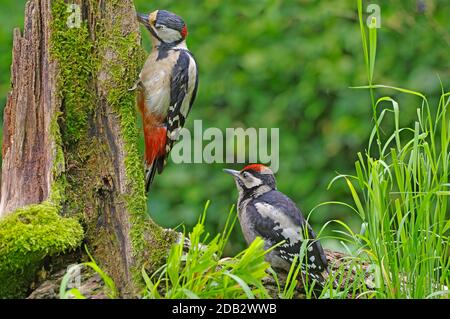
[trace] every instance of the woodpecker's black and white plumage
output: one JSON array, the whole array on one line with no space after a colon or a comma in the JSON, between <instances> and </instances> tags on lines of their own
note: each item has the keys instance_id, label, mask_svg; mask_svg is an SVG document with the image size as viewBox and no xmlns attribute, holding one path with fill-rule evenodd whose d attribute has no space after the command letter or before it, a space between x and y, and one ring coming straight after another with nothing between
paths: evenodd
<instances>
[{"instance_id":1,"label":"woodpecker's black and white plumage","mask_svg":"<svg viewBox=\"0 0 450 319\"><path fill-rule=\"evenodd\" d=\"M168 156L174 143L178 139L180 131L183 127L196 97L198 85L198 73L196 61L186 45L186 38L188 34L187 27L183 19L175 14L165 10L157 10L148 14L138 14L138 19L148 30L152 37L152 50L139 76L139 80L137 84L139 108L143 118L145 142L146 190L148 191L156 172L161 173L166 165Z\"/></svg>"},{"instance_id":2,"label":"woodpecker's black and white plumage","mask_svg":"<svg viewBox=\"0 0 450 319\"><path fill-rule=\"evenodd\" d=\"M307 263L302 263L302 272L305 273L307 268L309 277L323 286L328 273L327 260L322 247L311 228L293 201L285 195L276 189L276 182L273 172L266 166L259 164L253 164L246 167L241 171L223 170L233 176L239 191L238 206L238 217L245 239L249 245L257 237L261 237L264 241L266 250L281 242L285 242L266 255L266 259L274 269L281 269L288 272L296 255L300 255L300 250L306 234L310 242L307 247L306 256Z\"/></svg>"}]
</instances>

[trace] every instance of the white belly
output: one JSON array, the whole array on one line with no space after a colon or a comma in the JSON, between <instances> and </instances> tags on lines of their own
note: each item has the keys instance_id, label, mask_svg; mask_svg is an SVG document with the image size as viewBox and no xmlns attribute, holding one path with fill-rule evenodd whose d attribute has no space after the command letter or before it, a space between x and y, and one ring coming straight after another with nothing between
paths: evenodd
<instances>
[{"instance_id":1,"label":"white belly","mask_svg":"<svg viewBox=\"0 0 450 319\"><path fill-rule=\"evenodd\" d=\"M143 85L144 89L145 103L146 111L157 115L166 116L170 103L170 91L172 70L178 58L179 53L175 51L169 51L168 56L162 60L157 60L158 52L156 51L149 56L140 75L140 79Z\"/></svg>"}]
</instances>

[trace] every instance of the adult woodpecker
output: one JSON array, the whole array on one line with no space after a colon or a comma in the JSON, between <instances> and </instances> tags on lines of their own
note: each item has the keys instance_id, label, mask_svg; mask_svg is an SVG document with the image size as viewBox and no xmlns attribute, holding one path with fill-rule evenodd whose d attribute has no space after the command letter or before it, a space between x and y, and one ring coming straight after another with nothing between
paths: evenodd
<instances>
[{"instance_id":1,"label":"adult woodpecker","mask_svg":"<svg viewBox=\"0 0 450 319\"><path fill-rule=\"evenodd\" d=\"M225 169L224 171L232 175L235 181L239 192L238 204L238 218L246 241L249 245L256 237L261 237L264 241L266 250L279 243L284 242L266 255L266 259L274 269L281 269L288 272L296 255L300 254L301 248L306 232L310 241L306 250L306 266L303 262L300 269L304 275L307 269L309 277L323 286L328 275L328 266L324 251L311 228L293 201L288 197L276 189L276 182L273 172L266 166L259 164L252 164L239 171Z\"/></svg>"},{"instance_id":2,"label":"adult woodpecker","mask_svg":"<svg viewBox=\"0 0 450 319\"><path fill-rule=\"evenodd\" d=\"M138 19L150 32L152 39L152 51L145 63L136 86L138 90L138 104L143 120L145 144L146 191L148 191L157 170L160 175L167 162L168 155L182 128L195 100L198 86L198 72L196 62L192 54L187 48L186 39L188 32L187 27L183 19L175 14L165 10L157 10L147 14L137 14Z\"/></svg>"}]
</instances>

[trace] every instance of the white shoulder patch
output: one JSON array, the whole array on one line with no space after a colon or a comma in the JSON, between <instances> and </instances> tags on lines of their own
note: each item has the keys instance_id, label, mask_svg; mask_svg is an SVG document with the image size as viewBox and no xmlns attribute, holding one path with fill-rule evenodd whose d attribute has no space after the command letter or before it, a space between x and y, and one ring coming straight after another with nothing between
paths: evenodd
<instances>
[{"instance_id":1,"label":"white shoulder patch","mask_svg":"<svg viewBox=\"0 0 450 319\"><path fill-rule=\"evenodd\" d=\"M187 117L189 110L190 104L195 87L197 75L197 66L195 61L189 53L189 59L190 59L189 63L188 76L188 87L186 96L182 104L181 108L181 112L184 117Z\"/></svg>"},{"instance_id":2,"label":"white shoulder patch","mask_svg":"<svg viewBox=\"0 0 450 319\"><path fill-rule=\"evenodd\" d=\"M300 227L295 224L290 217L286 215L283 211L267 203L260 202L255 204L256 209L261 216L269 218L278 223L274 230L281 230L283 237L289 240L289 244L293 245L298 242L303 240L303 235Z\"/></svg>"}]
</instances>

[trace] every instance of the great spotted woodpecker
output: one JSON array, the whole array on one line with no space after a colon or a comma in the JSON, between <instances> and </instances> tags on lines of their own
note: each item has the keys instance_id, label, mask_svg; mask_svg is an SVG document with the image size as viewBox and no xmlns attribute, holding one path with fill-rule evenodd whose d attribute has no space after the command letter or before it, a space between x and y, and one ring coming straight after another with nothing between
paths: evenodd
<instances>
[{"instance_id":1,"label":"great spotted woodpecker","mask_svg":"<svg viewBox=\"0 0 450 319\"><path fill-rule=\"evenodd\" d=\"M148 30L152 37L152 51L145 63L136 86L138 90L138 104L143 120L145 144L146 191L148 191L157 170L160 175L167 162L168 155L182 128L195 100L198 86L198 73L196 61L186 45L186 38L188 34L187 27L182 18L173 13L163 10L157 10L148 14L138 14L138 19Z\"/></svg>"},{"instance_id":2,"label":"great spotted woodpecker","mask_svg":"<svg viewBox=\"0 0 450 319\"><path fill-rule=\"evenodd\" d=\"M308 276L322 287L328 275L328 269L327 260L322 247L311 228L293 201L285 195L276 189L276 182L273 172L266 166L259 164L252 164L239 171L225 169L224 171L232 175L235 181L239 192L238 204L238 218L246 241L249 245L256 237L261 237L264 241L266 250L277 244L282 243L266 255L266 259L274 269L280 269L288 272L296 255L300 254L301 247L307 234L308 239L311 240L306 249L306 266L303 262L300 269L304 275L308 269Z\"/></svg>"}]
</instances>

